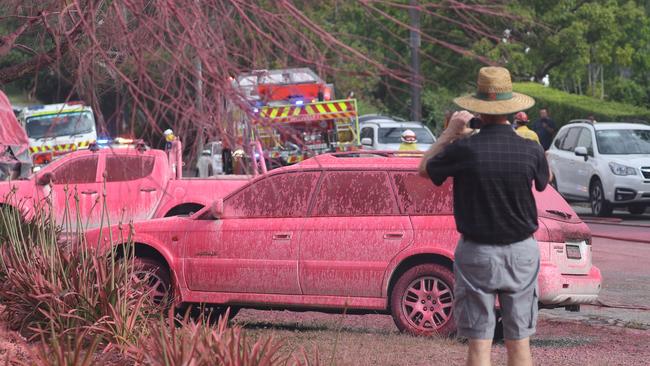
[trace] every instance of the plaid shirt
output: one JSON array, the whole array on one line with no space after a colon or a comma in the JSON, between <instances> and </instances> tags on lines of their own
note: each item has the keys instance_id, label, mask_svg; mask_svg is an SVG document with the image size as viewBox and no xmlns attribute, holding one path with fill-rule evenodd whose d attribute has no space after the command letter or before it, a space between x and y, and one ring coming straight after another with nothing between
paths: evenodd
<instances>
[{"instance_id":1,"label":"plaid shirt","mask_svg":"<svg viewBox=\"0 0 650 366\"><path fill-rule=\"evenodd\" d=\"M532 235L538 229L537 211L532 189L533 180L537 190L542 192L548 183L549 171L543 149L539 144L519 136L513 131L511 125L489 125L483 127L479 133L450 144L440 153L427 162L427 172L434 184L440 185L449 177L454 177L454 215L458 231L470 240L488 244L507 244L523 240Z\"/></svg>"}]
</instances>

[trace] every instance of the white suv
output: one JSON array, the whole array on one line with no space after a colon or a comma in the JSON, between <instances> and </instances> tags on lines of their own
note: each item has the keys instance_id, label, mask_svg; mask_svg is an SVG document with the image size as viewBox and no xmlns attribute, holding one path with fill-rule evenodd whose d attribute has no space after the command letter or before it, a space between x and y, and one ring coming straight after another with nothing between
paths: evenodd
<instances>
[{"instance_id":1,"label":"white suv","mask_svg":"<svg viewBox=\"0 0 650 366\"><path fill-rule=\"evenodd\" d=\"M626 207L631 214L643 214L650 203L650 126L636 123L590 123L582 120L572 121L560 129L547 153L548 160L554 176L552 183L559 192L568 200L590 201L594 216L609 216L615 207Z\"/></svg>"}]
</instances>

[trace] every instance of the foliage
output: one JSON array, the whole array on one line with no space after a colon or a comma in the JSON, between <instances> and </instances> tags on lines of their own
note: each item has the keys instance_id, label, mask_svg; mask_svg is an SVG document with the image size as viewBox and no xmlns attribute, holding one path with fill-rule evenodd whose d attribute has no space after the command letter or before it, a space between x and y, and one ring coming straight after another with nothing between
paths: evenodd
<instances>
[{"instance_id":1,"label":"foliage","mask_svg":"<svg viewBox=\"0 0 650 366\"><path fill-rule=\"evenodd\" d=\"M319 365L318 357L312 362L303 351L302 357L290 359L283 347L283 343L270 337L263 337L253 340L239 327L228 327L228 313L219 319L215 327L209 319L203 318L192 320L186 317L180 322L171 319L167 322L162 319L151 324L151 336L138 347L129 347L126 352L135 363L156 366L194 365L199 366L231 366Z\"/></svg>"},{"instance_id":2,"label":"foliage","mask_svg":"<svg viewBox=\"0 0 650 366\"><path fill-rule=\"evenodd\" d=\"M650 110L644 108L616 102L604 102L600 99L572 94L555 89L543 86L536 83L515 83L514 90L531 96L536 100L536 104L531 110L528 117L533 118L538 115L537 111L542 107L548 107L550 113L553 119L560 125L565 123L572 119L583 119L591 115L595 117L597 121L650 121Z\"/></svg>"},{"instance_id":3,"label":"foliage","mask_svg":"<svg viewBox=\"0 0 650 366\"><path fill-rule=\"evenodd\" d=\"M134 281L132 261L127 260L117 261L112 251L105 253L98 253L87 247L81 236L61 237L59 228L47 214L51 209L36 212L36 219L23 223L17 215L17 210L5 205L0 211L0 221L4 223L2 236L3 240L0 256L0 276L4 279L0 285L0 300L6 305L5 312L10 326L31 338L65 335L69 332L81 331L102 337L107 342L118 344L132 342L142 335L149 318L159 312L148 293L145 281Z\"/></svg>"}]
</instances>

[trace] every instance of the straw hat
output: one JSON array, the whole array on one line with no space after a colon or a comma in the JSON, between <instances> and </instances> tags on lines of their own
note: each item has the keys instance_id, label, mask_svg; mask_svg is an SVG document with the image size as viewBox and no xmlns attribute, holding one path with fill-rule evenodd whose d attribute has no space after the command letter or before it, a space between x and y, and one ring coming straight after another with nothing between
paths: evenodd
<instances>
[{"instance_id":1,"label":"straw hat","mask_svg":"<svg viewBox=\"0 0 650 366\"><path fill-rule=\"evenodd\" d=\"M459 97L454 99L454 103L463 108L472 112L491 115L502 115L509 114L524 110L532 107L535 103L534 99L526 95L518 93L512 91L512 84L510 74L507 69L500 67L484 67L479 70L476 94Z\"/></svg>"}]
</instances>

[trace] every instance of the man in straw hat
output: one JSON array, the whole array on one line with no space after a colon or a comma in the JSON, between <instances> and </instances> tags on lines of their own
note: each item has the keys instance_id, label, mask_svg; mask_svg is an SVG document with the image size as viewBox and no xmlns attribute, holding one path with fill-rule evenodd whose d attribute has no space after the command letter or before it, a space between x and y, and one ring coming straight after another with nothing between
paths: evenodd
<instances>
[{"instance_id":1,"label":"man in straw hat","mask_svg":"<svg viewBox=\"0 0 650 366\"><path fill-rule=\"evenodd\" d=\"M454 178L454 215L457 228L461 235L455 254L455 289L454 314L459 336L469 338L467 365L489 365L492 341L496 323L495 301L498 296L502 315L505 341L508 354L508 365L533 365L528 339L535 332L538 300L537 279L539 268L539 249L532 235L538 228L536 204L531 189L532 181L539 192L545 188L549 179L549 170L542 147L534 141L522 138L513 131L507 120L508 115L534 106L534 100L528 96L513 92L510 75L507 69L499 67L482 67L478 76L477 93L453 100L457 105L478 115L481 121L480 133L469 135L468 122L475 116L467 111L456 112L452 116L448 129L443 132L438 141L424 156L420 165L420 174L428 177L437 185L441 185L449 176Z\"/></svg>"}]
</instances>

